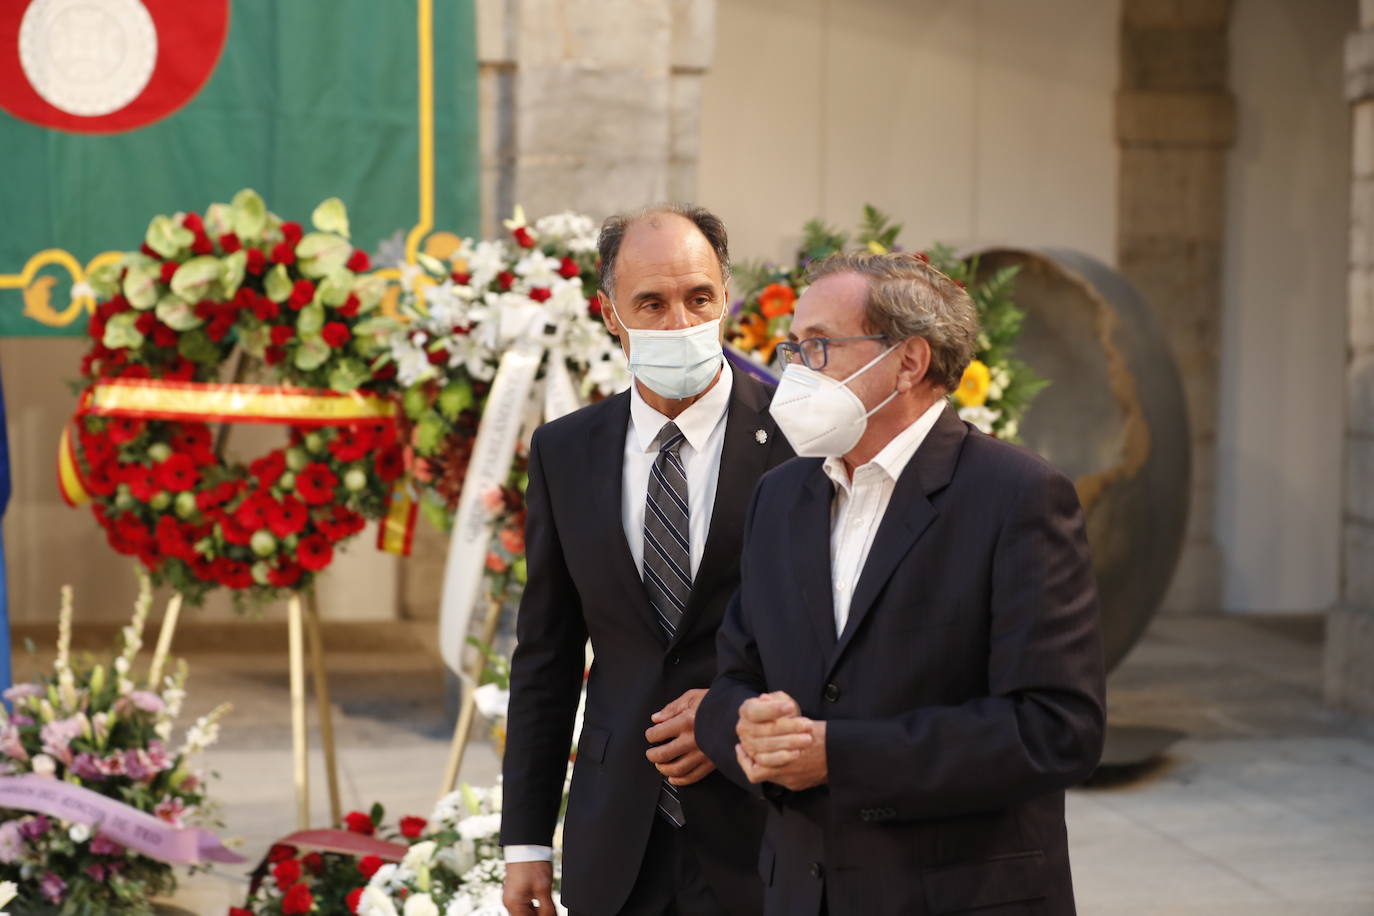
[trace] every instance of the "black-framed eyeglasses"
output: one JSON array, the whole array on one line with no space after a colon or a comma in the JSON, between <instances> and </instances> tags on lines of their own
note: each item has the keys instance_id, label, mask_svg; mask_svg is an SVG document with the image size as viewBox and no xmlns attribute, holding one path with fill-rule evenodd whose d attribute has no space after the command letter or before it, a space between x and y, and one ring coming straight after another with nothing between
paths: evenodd
<instances>
[{"instance_id":1,"label":"black-framed eyeglasses","mask_svg":"<svg viewBox=\"0 0 1374 916\"><path fill-rule=\"evenodd\" d=\"M775 346L775 358L779 367L784 369L790 364L799 362L814 371L824 370L828 362L829 347L833 344L862 341L887 340L886 334L846 337L818 337L808 338L798 341L782 341Z\"/></svg>"}]
</instances>

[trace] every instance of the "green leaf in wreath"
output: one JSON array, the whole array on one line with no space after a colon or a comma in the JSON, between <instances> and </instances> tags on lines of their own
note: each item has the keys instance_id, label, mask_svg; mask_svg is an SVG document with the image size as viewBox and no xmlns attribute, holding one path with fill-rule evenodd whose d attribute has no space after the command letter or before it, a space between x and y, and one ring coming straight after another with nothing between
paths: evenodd
<instances>
[{"instance_id":1,"label":"green leaf in wreath","mask_svg":"<svg viewBox=\"0 0 1374 916\"><path fill-rule=\"evenodd\" d=\"M339 269L344 267L353 250L352 245L343 237L330 233L310 233L303 237L296 248L299 269L303 275L313 278L323 277Z\"/></svg>"},{"instance_id":2,"label":"green leaf in wreath","mask_svg":"<svg viewBox=\"0 0 1374 916\"><path fill-rule=\"evenodd\" d=\"M178 353L187 359L197 363L206 364L215 364L219 362L221 357L218 346L210 339L202 329L197 328L182 334L178 343Z\"/></svg>"},{"instance_id":3,"label":"green leaf in wreath","mask_svg":"<svg viewBox=\"0 0 1374 916\"><path fill-rule=\"evenodd\" d=\"M204 322L195 312L194 307L187 301L173 294L168 293L157 304L156 313L158 318L169 327L178 332L186 331L200 326Z\"/></svg>"},{"instance_id":4,"label":"green leaf in wreath","mask_svg":"<svg viewBox=\"0 0 1374 916\"><path fill-rule=\"evenodd\" d=\"M408 418L412 420L419 420L429 409L428 399L422 385L407 388L402 397L403 408Z\"/></svg>"},{"instance_id":5,"label":"green leaf in wreath","mask_svg":"<svg viewBox=\"0 0 1374 916\"><path fill-rule=\"evenodd\" d=\"M422 499L419 503L420 512L434 528L443 534L451 534L452 524L452 517L444 504L430 499Z\"/></svg>"},{"instance_id":6,"label":"green leaf in wreath","mask_svg":"<svg viewBox=\"0 0 1374 916\"><path fill-rule=\"evenodd\" d=\"M365 313L377 307L385 296L387 285L387 279L373 274L369 274L356 279L352 291L358 298L360 303L360 313Z\"/></svg>"},{"instance_id":7,"label":"green leaf in wreath","mask_svg":"<svg viewBox=\"0 0 1374 916\"><path fill-rule=\"evenodd\" d=\"M164 259L171 258L191 245L195 239L195 234L170 217L160 214L152 219L145 234L145 243Z\"/></svg>"},{"instance_id":8,"label":"green leaf in wreath","mask_svg":"<svg viewBox=\"0 0 1374 916\"><path fill-rule=\"evenodd\" d=\"M458 378L448 384L440 393L438 399L438 408L442 416L451 422L457 419L461 412L470 408L473 403L473 393L469 381L465 378Z\"/></svg>"},{"instance_id":9,"label":"green leaf in wreath","mask_svg":"<svg viewBox=\"0 0 1374 916\"><path fill-rule=\"evenodd\" d=\"M417 425L415 431L415 448L422 455L431 455L435 453L444 438L445 430L444 423L437 414L430 412L424 415Z\"/></svg>"},{"instance_id":10,"label":"green leaf in wreath","mask_svg":"<svg viewBox=\"0 0 1374 916\"><path fill-rule=\"evenodd\" d=\"M171 287L173 293L189 301L197 301L208 297L212 285L220 279L222 265L219 258L207 255L193 258L181 265L172 278Z\"/></svg>"},{"instance_id":11,"label":"green leaf in wreath","mask_svg":"<svg viewBox=\"0 0 1374 916\"><path fill-rule=\"evenodd\" d=\"M131 266L125 275L123 285L124 296L135 309L145 310L154 306L158 299L158 291L156 285L159 278L158 269L150 264Z\"/></svg>"},{"instance_id":12,"label":"green leaf in wreath","mask_svg":"<svg viewBox=\"0 0 1374 916\"><path fill-rule=\"evenodd\" d=\"M277 264L268 273L264 281L265 293L269 299L280 304L289 298L293 288L293 284L289 276L285 265Z\"/></svg>"},{"instance_id":13,"label":"green leaf in wreath","mask_svg":"<svg viewBox=\"0 0 1374 916\"><path fill-rule=\"evenodd\" d=\"M119 277L119 268L113 264L103 264L90 273L88 281L98 299L103 300L109 299L120 288Z\"/></svg>"},{"instance_id":14,"label":"green leaf in wreath","mask_svg":"<svg viewBox=\"0 0 1374 916\"><path fill-rule=\"evenodd\" d=\"M312 213L312 223L320 232L335 233L348 239L350 233L347 212L344 204L339 198L335 197L326 200L319 204Z\"/></svg>"},{"instance_id":15,"label":"green leaf in wreath","mask_svg":"<svg viewBox=\"0 0 1374 916\"><path fill-rule=\"evenodd\" d=\"M344 358L331 371L329 377L329 387L336 391L345 393L354 390L371 378L371 374L367 365L359 360L351 358Z\"/></svg>"},{"instance_id":16,"label":"green leaf in wreath","mask_svg":"<svg viewBox=\"0 0 1374 916\"><path fill-rule=\"evenodd\" d=\"M385 338L400 327L396 321L385 316L375 316L359 322L352 328L356 339L367 338Z\"/></svg>"},{"instance_id":17,"label":"green leaf in wreath","mask_svg":"<svg viewBox=\"0 0 1374 916\"><path fill-rule=\"evenodd\" d=\"M522 556L514 560L511 567L512 573L516 580L523 586L527 581L527 562L525 557Z\"/></svg>"},{"instance_id":18,"label":"green leaf in wreath","mask_svg":"<svg viewBox=\"0 0 1374 916\"><path fill-rule=\"evenodd\" d=\"M112 317L107 323L101 344L110 349L115 349L123 347L138 348L144 343L144 336L134 325L139 316L134 312L126 311Z\"/></svg>"},{"instance_id":19,"label":"green leaf in wreath","mask_svg":"<svg viewBox=\"0 0 1374 916\"><path fill-rule=\"evenodd\" d=\"M326 343L315 334L308 337L302 337L301 343L296 351L293 361L295 366L302 371L309 371L319 368L329 359L332 351Z\"/></svg>"},{"instance_id":20,"label":"green leaf in wreath","mask_svg":"<svg viewBox=\"0 0 1374 916\"><path fill-rule=\"evenodd\" d=\"M327 306L336 307L343 304L352 290L355 275L347 269L341 268L330 273L317 288L317 298Z\"/></svg>"},{"instance_id":21,"label":"green leaf in wreath","mask_svg":"<svg viewBox=\"0 0 1374 916\"><path fill-rule=\"evenodd\" d=\"M323 328L325 318L324 307L319 302L312 302L301 310L297 320L297 329L301 336L316 334Z\"/></svg>"},{"instance_id":22,"label":"green leaf in wreath","mask_svg":"<svg viewBox=\"0 0 1374 916\"><path fill-rule=\"evenodd\" d=\"M245 352L251 356L261 359L265 356L265 351L271 340L271 328L266 325L260 325L246 330L241 330L239 334L239 341Z\"/></svg>"},{"instance_id":23,"label":"green leaf in wreath","mask_svg":"<svg viewBox=\"0 0 1374 916\"><path fill-rule=\"evenodd\" d=\"M417 261L424 269L432 275L438 278L443 278L449 276L449 271L447 267L443 262L436 258L423 252L417 252Z\"/></svg>"},{"instance_id":24,"label":"green leaf in wreath","mask_svg":"<svg viewBox=\"0 0 1374 916\"><path fill-rule=\"evenodd\" d=\"M234 232L233 217L233 210L231 206L221 202L209 204L206 210L203 220L207 234L213 238L229 233Z\"/></svg>"},{"instance_id":25,"label":"green leaf in wreath","mask_svg":"<svg viewBox=\"0 0 1374 916\"><path fill-rule=\"evenodd\" d=\"M259 240L262 236L267 224L267 209L262 199L253 189L243 189L235 195L232 205L232 219L233 231L245 244Z\"/></svg>"},{"instance_id":26,"label":"green leaf in wreath","mask_svg":"<svg viewBox=\"0 0 1374 916\"><path fill-rule=\"evenodd\" d=\"M226 299L233 297L238 290L244 279L246 269L247 253L241 249L228 255L221 259L221 270L219 279Z\"/></svg>"}]
</instances>

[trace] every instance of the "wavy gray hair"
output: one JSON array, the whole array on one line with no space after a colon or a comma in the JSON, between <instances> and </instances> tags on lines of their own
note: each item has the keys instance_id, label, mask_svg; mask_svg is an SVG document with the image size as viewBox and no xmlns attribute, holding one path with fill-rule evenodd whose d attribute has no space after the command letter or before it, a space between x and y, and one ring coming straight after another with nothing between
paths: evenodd
<instances>
[{"instance_id":1,"label":"wavy gray hair","mask_svg":"<svg viewBox=\"0 0 1374 916\"><path fill-rule=\"evenodd\" d=\"M808 270L808 282L813 283L825 276L841 273L856 273L869 281L865 304L865 323L869 333L882 334L894 343L916 337L924 338L931 347L931 361L927 376L932 382L948 391L957 389L967 367L973 358L980 328L977 312L970 297L964 288L915 254L903 253L876 254L861 251L839 253L812 263Z\"/></svg>"}]
</instances>

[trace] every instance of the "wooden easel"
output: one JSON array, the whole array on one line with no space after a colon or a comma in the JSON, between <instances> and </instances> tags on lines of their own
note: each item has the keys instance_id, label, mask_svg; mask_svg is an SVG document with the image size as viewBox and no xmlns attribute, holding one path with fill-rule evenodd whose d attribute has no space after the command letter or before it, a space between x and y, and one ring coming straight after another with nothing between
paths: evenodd
<instances>
[{"instance_id":1,"label":"wooden easel","mask_svg":"<svg viewBox=\"0 0 1374 916\"><path fill-rule=\"evenodd\" d=\"M459 714L456 722L448 759L439 793L441 798L455 789L467 745L469 741L476 710L474 694L487 664L485 653L478 653L474 672L470 675L460 667L459 674L462 685ZM489 647L493 641L502 611L502 602L490 598L482 628L482 643Z\"/></svg>"},{"instance_id":2,"label":"wooden easel","mask_svg":"<svg viewBox=\"0 0 1374 916\"><path fill-rule=\"evenodd\" d=\"M321 741L323 749L330 810L331 824L340 824L341 811L331 705L323 659L323 648L317 603L313 593L302 599L301 593L294 593L288 602L288 644L293 742L293 762L298 828L307 830L310 826L308 746L305 686L305 644L308 639ZM164 615L150 669L149 679L155 690L162 675L178 621L183 598L180 594L174 594Z\"/></svg>"}]
</instances>

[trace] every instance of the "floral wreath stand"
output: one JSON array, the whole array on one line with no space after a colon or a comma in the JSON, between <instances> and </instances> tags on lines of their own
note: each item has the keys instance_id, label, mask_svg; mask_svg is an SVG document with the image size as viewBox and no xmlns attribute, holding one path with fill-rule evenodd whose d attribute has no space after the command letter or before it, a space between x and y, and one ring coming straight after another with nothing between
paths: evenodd
<instances>
[{"instance_id":1,"label":"floral wreath stand","mask_svg":"<svg viewBox=\"0 0 1374 916\"><path fill-rule=\"evenodd\" d=\"M280 386L181 382L169 383L156 380L117 380L96 384L82 398L77 415L150 420L188 420L204 423L329 427L368 421L394 422L394 404L382 398L360 393L339 394L331 391ZM294 785L298 826L302 831L310 827L309 757L306 687L307 650L317 708L331 823L340 822L341 808L331 703L325 670L319 612L313 590L282 589L287 605L289 673ZM388 495L386 515L380 523L378 547L392 553L408 554L415 518L415 503L403 485ZM70 506L77 506L91 498L68 428L64 431L60 448L58 474L63 497ZM185 596L176 592L169 601L161 626L151 669L151 682L157 683L171 647Z\"/></svg>"}]
</instances>

